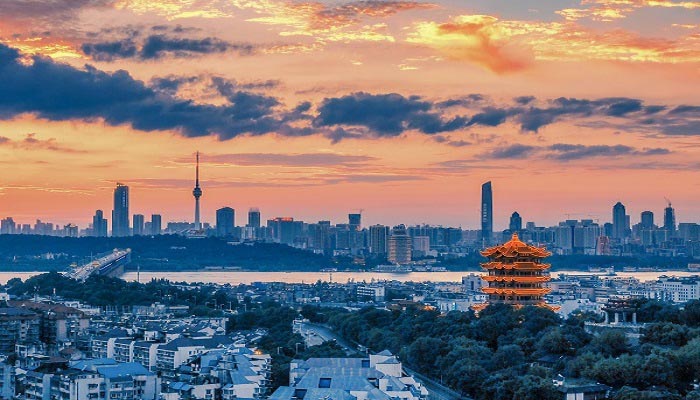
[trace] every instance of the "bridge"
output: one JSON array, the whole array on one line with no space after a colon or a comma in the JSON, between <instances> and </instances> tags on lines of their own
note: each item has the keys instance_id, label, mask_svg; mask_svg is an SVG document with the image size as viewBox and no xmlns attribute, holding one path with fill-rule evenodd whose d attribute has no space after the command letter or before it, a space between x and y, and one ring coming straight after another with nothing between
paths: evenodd
<instances>
[{"instance_id":1,"label":"bridge","mask_svg":"<svg viewBox=\"0 0 700 400\"><path fill-rule=\"evenodd\" d=\"M112 252L103 253L89 263L76 267L65 273L66 276L77 280L84 281L90 276L94 274L108 276L118 276L124 273L124 266L131 261L131 249L120 250L115 248Z\"/></svg>"}]
</instances>

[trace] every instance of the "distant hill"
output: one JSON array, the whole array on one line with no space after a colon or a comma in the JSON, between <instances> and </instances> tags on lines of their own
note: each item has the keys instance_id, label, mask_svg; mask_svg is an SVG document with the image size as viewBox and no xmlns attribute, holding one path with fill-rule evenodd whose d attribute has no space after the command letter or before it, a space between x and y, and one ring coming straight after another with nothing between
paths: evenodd
<instances>
[{"instance_id":1,"label":"distant hill","mask_svg":"<svg viewBox=\"0 0 700 400\"><path fill-rule=\"evenodd\" d=\"M89 237L74 238L30 235L0 235L0 271L39 271L62 270L74 262L79 264L87 262L92 256L118 248L132 248L132 262L129 268L140 266L142 270L167 270L171 271L200 269L206 267L237 267L245 269L266 271L277 270L306 270L313 271L333 266L333 261L327 257L284 245L268 243L257 243L241 245L232 245L219 238L189 239L175 235L146 236L105 238Z\"/></svg>"}]
</instances>

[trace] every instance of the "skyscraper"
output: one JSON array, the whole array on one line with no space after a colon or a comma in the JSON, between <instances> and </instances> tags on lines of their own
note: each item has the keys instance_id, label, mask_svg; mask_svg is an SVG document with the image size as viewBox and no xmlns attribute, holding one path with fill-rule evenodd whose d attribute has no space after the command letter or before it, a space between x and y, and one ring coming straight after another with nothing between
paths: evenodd
<instances>
[{"instance_id":1,"label":"skyscraper","mask_svg":"<svg viewBox=\"0 0 700 400\"><path fill-rule=\"evenodd\" d=\"M509 229L512 233L515 232L520 232L522 229L522 219L519 214L518 212L514 212L511 216L510 218Z\"/></svg>"},{"instance_id":2,"label":"skyscraper","mask_svg":"<svg viewBox=\"0 0 700 400\"><path fill-rule=\"evenodd\" d=\"M481 239L483 245L490 245L493 235L493 205L492 186L490 180L482 185L481 217Z\"/></svg>"},{"instance_id":3,"label":"skyscraper","mask_svg":"<svg viewBox=\"0 0 700 400\"><path fill-rule=\"evenodd\" d=\"M112 236L120 237L123 236L129 236L130 232L129 225L129 187L118 182L114 192L114 207L112 213Z\"/></svg>"},{"instance_id":4,"label":"skyscraper","mask_svg":"<svg viewBox=\"0 0 700 400\"><path fill-rule=\"evenodd\" d=\"M393 228L388 239L388 261L395 264L404 264L411 261L412 247L412 239L408 234L405 225L398 225Z\"/></svg>"},{"instance_id":5,"label":"skyscraper","mask_svg":"<svg viewBox=\"0 0 700 400\"><path fill-rule=\"evenodd\" d=\"M145 219L144 215L140 214L134 214L133 217L133 235L138 235L140 236L145 234L144 227Z\"/></svg>"},{"instance_id":6,"label":"skyscraper","mask_svg":"<svg viewBox=\"0 0 700 400\"><path fill-rule=\"evenodd\" d=\"M612 214L613 222L613 238L620 239L624 239L627 235L629 229L625 206L621 202L617 202L613 208L613 216Z\"/></svg>"},{"instance_id":7,"label":"skyscraper","mask_svg":"<svg viewBox=\"0 0 700 400\"><path fill-rule=\"evenodd\" d=\"M104 218L102 210L96 210L95 214L93 218L93 236L102 237L106 237L108 233L108 224L106 219Z\"/></svg>"},{"instance_id":8,"label":"skyscraper","mask_svg":"<svg viewBox=\"0 0 700 400\"><path fill-rule=\"evenodd\" d=\"M217 236L224 237L233 235L235 224L235 209L228 207L224 207L217 210L216 213L216 228Z\"/></svg>"},{"instance_id":9,"label":"skyscraper","mask_svg":"<svg viewBox=\"0 0 700 400\"><path fill-rule=\"evenodd\" d=\"M669 232L670 236L674 236L676 230L675 211L670 201L668 201L668 206L664 210L664 222L663 229Z\"/></svg>"},{"instance_id":10,"label":"skyscraper","mask_svg":"<svg viewBox=\"0 0 700 400\"><path fill-rule=\"evenodd\" d=\"M348 214L348 219L351 230L359 230L361 227L361 214L359 213L350 213L352 214Z\"/></svg>"},{"instance_id":11,"label":"skyscraper","mask_svg":"<svg viewBox=\"0 0 700 400\"><path fill-rule=\"evenodd\" d=\"M195 199L195 203L194 230L201 230L200 213L200 198L202 195L202 190L199 185L199 151L196 154L196 182L195 187L193 190L193 195Z\"/></svg>"},{"instance_id":12,"label":"skyscraper","mask_svg":"<svg viewBox=\"0 0 700 400\"><path fill-rule=\"evenodd\" d=\"M643 211L641 214L641 227L644 229L648 229L653 228L654 224L654 216L653 212L649 211Z\"/></svg>"},{"instance_id":13,"label":"skyscraper","mask_svg":"<svg viewBox=\"0 0 700 400\"><path fill-rule=\"evenodd\" d=\"M157 214L152 214L151 217L151 230L149 233L153 235L160 235L162 231L162 219L161 215Z\"/></svg>"},{"instance_id":14,"label":"skyscraper","mask_svg":"<svg viewBox=\"0 0 700 400\"><path fill-rule=\"evenodd\" d=\"M387 241L389 234L389 227L382 225L374 225L369 227L369 250L372 255L381 256L385 256L387 253Z\"/></svg>"},{"instance_id":15,"label":"skyscraper","mask_svg":"<svg viewBox=\"0 0 700 400\"><path fill-rule=\"evenodd\" d=\"M247 226L249 227L256 228L260 228L260 222L261 220L260 213L259 209L254 207L255 208L250 208L250 209L248 213L248 222Z\"/></svg>"}]
</instances>

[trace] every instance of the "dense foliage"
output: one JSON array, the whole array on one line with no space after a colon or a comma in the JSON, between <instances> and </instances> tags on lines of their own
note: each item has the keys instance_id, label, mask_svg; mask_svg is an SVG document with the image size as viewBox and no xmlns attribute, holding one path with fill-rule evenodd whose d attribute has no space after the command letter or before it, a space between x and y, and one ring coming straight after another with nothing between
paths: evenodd
<instances>
[{"instance_id":1,"label":"dense foliage","mask_svg":"<svg viewBox=\"0 0 700 400\"><path fill-rule=\"evenodd\" d=\"M663 303L648 301L642 306L641 315L643 319L658 318L645 332L640 345L633 347L625 335L617 331L607 331L595 336L585 332L583 323L593 316L578 314L564 321L547 309L531 307L518 309L496 304L483 310L478 318L472 312L452 312L443 314L431 309L409 308L403 311L390 311L368 308L352 313L335 309L304 308L301 313L313 321L326 322L344 337L368 347L373 351L387 349L401 356L408 366L477 399L492 400L533 399L560 399L561 395L552 384L552 378L560 374L572 378L583 378L607 384L615 389L614 399L643 398L647 396L662 396L654 398L693 398L692 383L700 379L700 301L689 302L683 310Z\"/></svg>"},{"instance_id":2,"label":"dense foliage","mask_svg":"<svg viewBox=\"0 0 700 400\"><path fill-rule=\"evenodd\" d=\"M152 280L146 283L128 282L121 279L96 275L90 276L84 283L69 278L56 272L51 272L32 277L24 281L17 278L11 279L5 286L8 293L17 296L57 296L68 299L77 300L96 306L108 306L112 307L142 305L150 305L157 302L164 304L185 305L189 306L191 314L199 316L208 316L221 315L220 307L234 308L238 306L237 296L227 290L223 290L212 285L191 286L181 285L176 285L166 280Z\"/></svg>"},{"instance_id":3,"label":"dense foliage","mask_svg":"<svg viewBox=\"0 0 700 400\"><path fill-rule=\"evenodd\" d=\"M269 243L257 243L246 245L230 245L226 240L218 238L188 239L182 236L172 235L100 238L96 237L84 237L78 238L26 235L0 235L0 267L10 271L61 270L65 269L72 263L82 264L89 261L91 256L110 251L116 248L132 248L132 260L131 267L139 266L144 270L163 270L170 271L199 269L205 267L236 267L264 271L286 269L315 271L332 265L334 261L323 256L284 245Z\"/></svg>"}]
</instances>

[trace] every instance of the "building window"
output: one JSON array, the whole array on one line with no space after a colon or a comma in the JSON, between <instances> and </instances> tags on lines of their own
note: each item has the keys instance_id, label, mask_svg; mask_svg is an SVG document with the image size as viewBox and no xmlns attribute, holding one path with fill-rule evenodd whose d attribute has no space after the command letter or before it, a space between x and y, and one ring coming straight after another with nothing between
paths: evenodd
<instances>
[{"instance_id":1,"label":"building window","mask_svg":"<svg viewBox=\"0 0 700 400\"><path fill-rule=\"evenodd\" d=\"M319 381L319 388L330 388L331 386L331 378L320 378Z\"/></svg>"}]
</instances>

